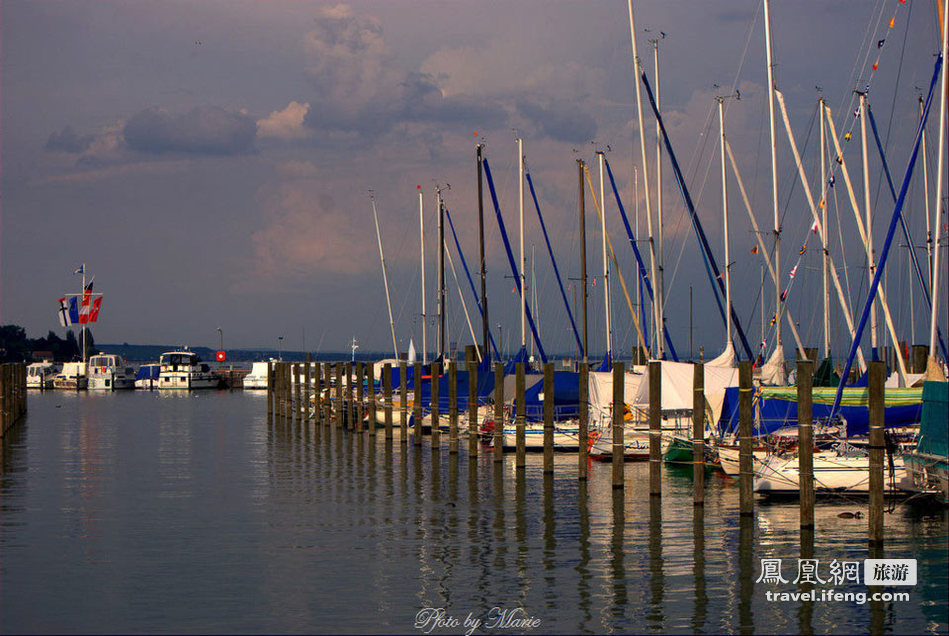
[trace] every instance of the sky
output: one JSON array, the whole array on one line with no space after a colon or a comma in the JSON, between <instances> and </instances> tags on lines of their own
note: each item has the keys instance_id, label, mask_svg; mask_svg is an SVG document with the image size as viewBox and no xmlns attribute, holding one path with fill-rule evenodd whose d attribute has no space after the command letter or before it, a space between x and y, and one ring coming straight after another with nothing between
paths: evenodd
<instances>
[{"instance_id":1,"label":"sky","mask_svg":"<svg viewBox=\"0 0 949 636\"><path fill-rule=\"evenodd\" d=\"M483 143L514 250L518 256L518 136L535 187L572 310L581 311L577 159L587 161L600 200L595 151L605 151L640 248L649 250L629 19L623 0L483 2L370 1L339 4L309 1L5 0L0 6L0 324L21 324L32 338L64 331L57 319L58 298L81 290L77 267L84 263L104 301L94 333L97 342L216 346L222 333L225 347L345 351L355 337L361 350L391 351L392 341L371 202L378 212L398 348L421 347L423 323L434 350L438 242L436 188L440 188L476 282L478 243L476 144ZM716 95L725 97L725 132L768 249L773 242L764 18L760 0L686 1L634 1L638 53L651 82L655 79L654 44L658 41L661 109L674 151L719 267L725 259ZM934 3L922 0L862 2L775 2L771 9L776 87L782 92L812 191L821 192L818 96L831 108L844 151L859 202L863 206L862 158L854 89L867 90L897 188L902 180L939 43ZM680 355L718 354L726 338L685 206L665 151L663 155L663 252L667 327ZM787 301L806 346L819 346L822 321L819 241L807 238L812 218L778 114L778 194L782 228L781 285L799 264ZM750 252L756 241L734 174L728 169L729 237L733 303L753 346L776 341L774 328L760 323L774 312L774 285L761 286L763 257ZM524 212L528 288L547 353L575 354L575 340L529 194ZM489 324L508 352L520 346L519 302L486 187L484 193ZM828 195L833 256L854 312L860 312L867 289L866 257L844 187ZM899 337L925 343L929 318L909 270L906 242L901 237L885 281ZM600 226L590 191L586 192L590 352L602 352L606 343ZM448 268L445 311L449 343L472 344L458 288L480 338L480 318L453 242L449 241L459 283ZM638 304L635 260L607 181L606 227L633 304ZM875 243L880 246L893 208L877 152L868 158ZM614 351L628 353L636 340L627 300L612 274ZM919 173L910 187L906 214L917 245L925 243L925 186ZM655 120L647 111L645 122L653 226L657 243ZM423 196L427 319L421 317L418 186ZM927 124L930 197L935 195L937 116ZM840 306L832 314L835 346L847 348Z\"/></svg>"}]
</instances>

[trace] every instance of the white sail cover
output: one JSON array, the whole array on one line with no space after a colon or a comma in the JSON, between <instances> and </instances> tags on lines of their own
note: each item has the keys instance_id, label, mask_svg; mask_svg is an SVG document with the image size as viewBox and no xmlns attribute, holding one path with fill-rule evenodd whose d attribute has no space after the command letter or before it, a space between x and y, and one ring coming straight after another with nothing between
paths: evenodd
<instances>
[{"instance_id":1,"label":"white sail cover","mask_svg":"<svg viewBox=\"0 0 949 636\"><path fill-rule=\"evenodd\" d=\"M694 365L690 363L680 363L661 360L661 410L685 410L693 408L693 377ZM720 418L725 396L725 388L738 385L738 369L707 364L704 367L704 388L706 404L712 415L712 421L717 422ZM642 408L649 408L649 376L646 372L639 386L637 394L632 403Z\"/></svg>"},{"instance_id":2,"label":"white sail cover","mask_svg":"<svg viewBox=\"0 0 949 636\"><path fill-rule=\"evenodd\" d=\"M732 343L729 341L724 351L716 358L706 363L706 366L724 367L731 368L737 367L735 350Z\"/></svg>"},{"instance_id":3,"label":"white sail cover","mask_svg":"<svg viewBox=\"0 0 949 636\"><path fill-rule=\"evenodd\" d=\"M768 361L763 364L761 368L761 382L764 384L782 386L787 384L787 377L783 346L778 345Z\"/></svg>"},{"instance_id":4,"label":"white sail cover","mask_svg":"<svg viewBox=\"0 0 949 636\"><path fill-rule=\"evenodd\" d=\"M610 408L613 394L613 374L610 370L606 372L590 372L588 383L590 410L590 420L593 424L600 422L604 423L609 422L612 416ZM645 377L646 366L634 366L631 370L624 372L624 402L632 405L638 394L639 388Z\"/></svg>"}]
</instances>

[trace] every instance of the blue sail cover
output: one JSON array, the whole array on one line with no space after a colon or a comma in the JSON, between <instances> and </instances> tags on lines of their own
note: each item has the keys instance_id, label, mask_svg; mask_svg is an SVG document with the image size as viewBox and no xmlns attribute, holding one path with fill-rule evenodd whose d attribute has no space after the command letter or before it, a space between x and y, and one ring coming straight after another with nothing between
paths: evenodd
<instances>
[{"instance_id":1,"label":"blue sail cover","mask_svg":"<svg viewBox=\"0 0 949 636\"><path fill-rule=\"evenodd\" d=\"M486 357L478 366L477 383L477 398L478 404L486 403L487 397L494 388L493 374L489 361ZM456 374L457 408L461 411L468 409L469 381L468 371L459 365ZM438 380L438 404L440 413L447 414L450 407L450 378L444 365ZM430 369L426 366L421 377L421 400L423 411L428 412L431 404L432 392ZM413 400L415 394L414 371L410 365L407 370L409 396ZM393 368L393 392L397 391L396 386L397 369Z\"/></svg>"},{"instance_id":2,"label":"blue sail cover","mask_svg":"<svg viewBox=\"0 0 949 636\"><path fill-rule=\"evenodd\" d=\"M758 436L769 435L782 428L798 425L798 413L796 396L776 396L756 398L757 419L753 435ZM892 400L899 403L885 406L884 413L884 424L887 429L914 425L920 422L922 415L922 402L909 398ZM868 434L869 426L869 411L864 399L864 404L846 404L838 408L846 423L847 436L859 436ZM738 432L738 417L739 387L728 387L725 392L725 399L718 428L721 435L732 434ZM834 405L827 400L816 398L812 404L812 417L814 421L827 421Z\"/></svg>"},{"instance_id":3,"label":"blue sail cover","mask_svg":"<svg viewBox=\"0 0 949 636\"><path fill-rule=\"evenodd\" d=\"M554 420L578 417L579 413L579 373L566 371L555 371L553 375L554 396L544 396L546 400L552 398L554 402ZM525 412L527 421L542 421L544 402L539 399L544 389L544 383L542 379L525 390Z\"/></svg>"},{"instance_id":4,"label":"blue sail cover","mask_svg":"<svg viewBox=\"0 0 949 636\"><path fill-rule=\"evenodd\" d=\"M139 368L136 374L135 380L156 380L159 378L160 366L159 364L147 364L139 367Z\"/></svg>"}]
</instances>

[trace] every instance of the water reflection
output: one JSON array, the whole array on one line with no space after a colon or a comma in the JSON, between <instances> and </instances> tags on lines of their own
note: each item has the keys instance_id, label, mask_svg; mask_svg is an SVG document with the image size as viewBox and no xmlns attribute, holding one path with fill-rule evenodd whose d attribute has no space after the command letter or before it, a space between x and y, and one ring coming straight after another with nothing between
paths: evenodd
<instances>
[{"instance_id":1,"label":"water reflection","mask_svg":"<svg viewBox=\"0 0 949 636\"><path fill-rule=\"evenodd\" d=\"M662 498L654 495L649 497L649 519L648 538L650 594L649 608L647 616L652 630L662 630L664 619L663 609L664 581L662 539L663 535L662 520Z\"/></svg>"}]
</instances>

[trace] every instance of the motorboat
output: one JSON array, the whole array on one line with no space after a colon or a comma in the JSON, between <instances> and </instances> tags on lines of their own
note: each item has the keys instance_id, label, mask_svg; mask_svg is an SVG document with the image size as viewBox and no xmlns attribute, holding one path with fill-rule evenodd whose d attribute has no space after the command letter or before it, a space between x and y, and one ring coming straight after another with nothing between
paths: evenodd
<instances>
[{"instance_id":1,"label":"motorboat","mask_svg":"<svg viewBox=\"0 0 949 636\"><path fill-rule=\"evenodd\" d=\"M43 361L41 362L34 362L27 366L26 373L26 384L27 388L40 389L45 389L52 388L55 376L60 372L61 366L49 361Z\"/></svg>"},{"instance_id":2,"label":"motorboat","mask_svg":"<svg viewBox=\"0 0 949 636\"><path fill-rule=\"evenodd\" d=\"M136 389L154 389L158 388L160 368L160 364L156 363L148 363L140 366L137 371L134 384Z\"/></svg>"},{"instance_id":3,"label":"motorboat","mask_svg":"<svg viewBox=\"0 0 949 636\"><path fill-rule=\"evenodd\" d=\"M63 365L62 371L54 377L53 386L55 389L68 390L83 390L87 388L88 381L85 362L68 362Z\"/></svg>"},{"instance_id":4,"label":"motorboat","mask_svg":"<svg viewBox=\"0 0 949 636\"><path fill-rule=\"evenodd\" d=\"M272 362L253 362L250 373L243 378L243 389L268 389L269 366Z\"/></svg>"},{"instance_id":5,"label":"motorboat","mask_svg":"<svg viewBox=\"0 0 949 636\"><path fill-rule=\"evenodd\" d=\"M123 356L114 354L98 354L90 357L88 364L88 390L112 390L133 389L135 380L135 369L129 365Z\"/></svg>"},{"instance_id":6,"label":"motorboat","mask_svg":"<svg viewBox=\"0 0 949 636\"><path fill-rule=\"evenodd\" d=\"M201 361L197 354L187 350L178 350L161 354L159 361L160 366L158 388L162 390L188 390L217 388L219 384L219 379L211 373L209 365Z\"/></svg>"}]
</instances>

